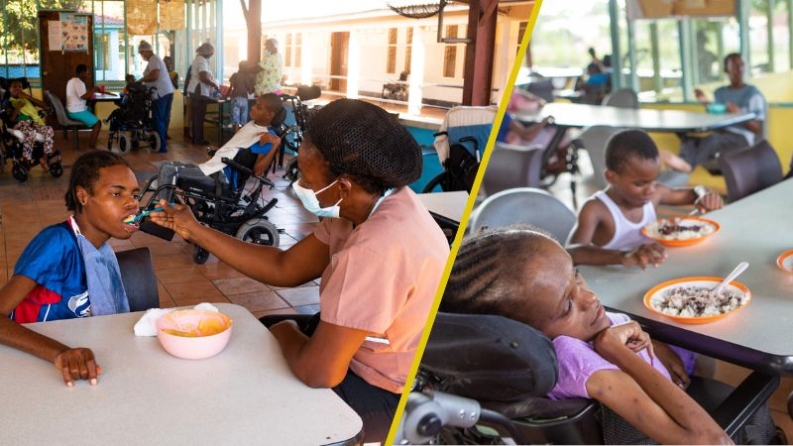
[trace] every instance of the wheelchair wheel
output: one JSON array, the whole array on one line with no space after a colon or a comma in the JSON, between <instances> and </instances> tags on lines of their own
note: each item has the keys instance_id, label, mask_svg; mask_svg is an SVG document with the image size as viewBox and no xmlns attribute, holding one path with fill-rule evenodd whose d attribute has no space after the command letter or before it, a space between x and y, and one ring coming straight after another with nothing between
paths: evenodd
<instances>
[{"instance_id":1,"label":"wheelchair wheel","mask_svg":"<svg viewBox=\"0 0 793 446\"><path fill-rule=\"evenodd\" d=\"M57 162L50 165L49 168L50 175L55 178L59 178L63 173L63 167L61 162Z\"/></svg>"},{"instance_id":2,"label":"wheelchair wheel","mask_svg":"<svg viewBox=\"0 0 793 446\"><path fill-rule=\"evenodd\" d=\"M438 191L444 191L443 187L442 182L445 178L447 172L442 172L430 180L425 186L422 190L422 193L430 193Z\"/></svg>"},{"instance_id":3,"label":"wheelchair wheel","mask_svg":"<svg viewBox=\"0 0 793 446\"><path fill-rule=\"evenodd\" d=\"M262 218L255 218L247 221L241 225L236 234L236 238L249 243L268 246L278 247L280 242L278 229L274 224L267 220Z\"/></svg>"},{"instance_id":4,"label":"wheelchair wheel","mask_svg":"<svg viewBox=\"0 0 793 446\"><path fill-rule=\"evenodd\" d=\"M21 182L25 182L28 178L28 172L26 168L20 163L15 162L12 169L12 175L17 181Z\"/></svg>"},{"instance_id":5,"label":"wheelchair wheel","mask_svg":"<svg viewBox=\"0 0 793 446\"><path fill-rule=\"evenodd\" d=\"M162 142L158 133L152 131L148 133L149 151L152 153L158 153L162 146Z\"/></svg>"},{"instance_id":6,"label":"wheelchair wheel","mask_svg":"<svg viewBox=\"0 0 793 446\"><path fill-rule=\"evenodd\" d=\"M119 154L127 154L132 147L132 143L129 135L126 132L119 134L118 143Z\"/></svg>"},{"instance_id":7,"label":"wheelchair wheel","mask_svg":"<svg viewBox=\"0 0 793 446\"><path fill-rule=\"evenodd\" d=\"M193 259L195 263L200 265L205 263L208 259L209 255L209 252L195 244L194 248Z\"/></svg>"}]
</instances>

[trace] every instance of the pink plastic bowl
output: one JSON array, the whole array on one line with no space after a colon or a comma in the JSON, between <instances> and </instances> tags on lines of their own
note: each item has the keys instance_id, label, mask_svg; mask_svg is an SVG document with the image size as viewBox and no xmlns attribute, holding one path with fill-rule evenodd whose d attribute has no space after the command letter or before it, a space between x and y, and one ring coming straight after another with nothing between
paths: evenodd
<instances>
[{"instance_id":1,"label":"pink plastic bowl","mask_svg":"<svg viewBox=\"0 0 793 446\"><path fill-rule=\"evenodd\" d=\"M166 314L157 321L157 330L159 342L166 351L176 357L184 359L202 359L211 357L221 352L227 344L231 336L232 320L226 315L221 313L203 310L179 310Z\"/></svg>"}]
</instances>

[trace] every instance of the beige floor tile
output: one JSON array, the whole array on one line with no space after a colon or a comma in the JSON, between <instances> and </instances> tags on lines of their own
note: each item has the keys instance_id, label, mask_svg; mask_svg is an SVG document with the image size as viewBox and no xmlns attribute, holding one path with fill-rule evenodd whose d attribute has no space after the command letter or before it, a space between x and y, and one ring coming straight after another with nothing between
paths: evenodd
<instances>
[{"instance_id":1,"label":"beige floor tile","mask_svg":"<svg viewBox=\"0 0 793 446\"><path fill-rule=\"evenodd\" d=\"M224 295L228 296L237 294L256 293L262 293L270 291L270 288L262 283L247 277L239 277L235 278L217 279L212 281L215 285Z\"/></svg>"},{"instance_id":2,"label":"beige floor tile","mask_svg":"<svg viewBox=\"0 0 793 446\"><path fill-rule=\"evenodd\" d=\"M277 293L293 307L318 304L319 302L319 287L315 286L307 286L288 289L278 289Z\"/></svg>"},{"instance_id":3,"label":"beige floor tile","mask_svg":"<svg viewBox=\"0 0 793 446\"><path fill-rule=\"evenodd\" d=\"M231 302L242 306L255 314L260 311L281 310L290 309L290 304L280 298L276 292L272 290L261 292L228 295Z\"/></svg>"}]
</instances>

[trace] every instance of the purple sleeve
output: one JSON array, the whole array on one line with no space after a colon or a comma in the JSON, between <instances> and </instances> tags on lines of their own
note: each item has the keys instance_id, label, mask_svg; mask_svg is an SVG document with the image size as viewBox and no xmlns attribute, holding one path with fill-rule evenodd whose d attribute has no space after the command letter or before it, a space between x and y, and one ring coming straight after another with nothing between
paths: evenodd
<instances>
[{"instance_id":1,"label":"purple sleeve","mask_svg":"<svg viewBox=\"0 0 793 446\"><path fill-rule=\"evenodd\" d=\"M619 370L617 366L603 359L592 347L589 343L573 338L565 336L560 336L553 340L553 344L556 351L559 364L559 371L557 383L553 390L547 395L551 399L556 400L572 398L590 398L586 388L586 383L592 374L601 370Z\"/></svg>"}]
</instances>

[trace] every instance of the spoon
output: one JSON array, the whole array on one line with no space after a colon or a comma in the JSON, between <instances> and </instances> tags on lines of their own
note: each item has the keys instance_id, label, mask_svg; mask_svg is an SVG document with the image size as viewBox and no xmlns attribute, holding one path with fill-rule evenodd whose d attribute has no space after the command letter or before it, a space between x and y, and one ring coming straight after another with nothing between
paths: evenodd
<instances>
[{"instance_id":1,"label":"spoon","mask_svg":"<svg viewBox=\"0 0 793 446\"><path fill-rule=\"evenodd\" d=\"M711 290L714 295L718 296L726 285L727 285L736 278L743 272L747 269L749 265L748 262L740 262L736 267L722 282L717 285Z\"/></svg>"}]
</instances>

